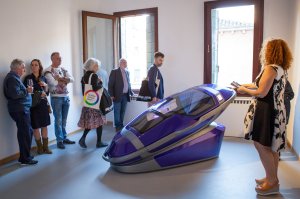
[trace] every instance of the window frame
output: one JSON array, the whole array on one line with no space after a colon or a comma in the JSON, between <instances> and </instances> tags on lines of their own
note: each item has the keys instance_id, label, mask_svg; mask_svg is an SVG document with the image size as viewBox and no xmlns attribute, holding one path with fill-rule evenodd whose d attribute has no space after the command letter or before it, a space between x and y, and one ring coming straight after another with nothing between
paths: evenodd
<instances>
[{"instance_id":1,"label":"window frame","mask_svg":"<svg viewBox=\"0 0 300 199\"><path fill-rule=\"evenodd\" d=\"M121 50L122 49L121 42L121 25L120 27L121 22L121 18L124 17L135 16L147 14L152 15L154 18L154 52L157 52L158 50L158 8L157 7L151 8L133 10L117 12L115 12L112 14L118 18L118 37L119 35L118 42L119 51L118 54L120 59L122 55ZM133 89L131 90L135 93L139 93L139 89Z\"/></svg>"},{"instance_id":2,"label":"window frame","mask_svg":"<svg viewBox=\"0 0 300 199\"><path fill-rule=\"evenodd\" d=\"M121 33L121 28L120 26L121 22L121 18L124 17L135 16L147 14L152 15L154 18L154 39L154 48L155 52L158 51L158 8L156 7L152 8L150 8L133 10L117 12L115 12L112 14L118 18L118 33ZM121 55L121 34L119 34L119 55ZM119 58L121 58L120 56Z\"/></svg>"},{"instance_id":3,"label":"window frame","mask_svg":"<svg viewBox=\"0 0 300 199\"><path fill-rule=\"evenodd\" d=\"M212 1L204 2L204 83L210 84L212 79L211 50L211 42L212 44L211 37L211 10L218 8L231 7L247 5L255 5L254 22L253 48L253 56L252 77L252 81L254 81L260 71L260 65L259 54L263 40L263 24L264 16L263 18L264 12L264 0L219 0L217 1Z\"/></svg>"},{"instance_id":4,"label":"window frame","mask_svg":"<svg viewBox=\"0 0 300 199\"><path fill-rule=\"evenodd\" d=\"M83 64L88 58L88 50L87 25L87 17L94 17L98 18L111 19L113 22L113 38L115 38L115 31L114 31L117 19L117 17L113 15L106 14L93 12L87 11L82 11L82 33L83 51ZM115 57L116 55L115 50L116 48L114 44L113 47L113 52L114 60L116 60ZM115 42L114 40L113 42Z\"/></svg>"},{"instance_id":5,"label":"window frame","mask_svg":"<svg viewBox=\"0 0 300 199\"><path fill-rule=\"evenodd\" d=\"M121 57L121 29L120 25L121 17L135 16L139 15L148 14L153 16L154 18L154 52L157 52L159 47L158 36L158 8L156 7L152 7L154 8L149 8L133 10L126 11L114 12L113 15L106 14L87 11L82 11L82 28L83 56L83 63L87 60L88 56L88 51L87 30L87 17L93 17L109 19L113 20L113 53L115 65L117 65L118 61ZM139 92L139 89L133 89L133 92Z\"/></svg>"}]
</instances>

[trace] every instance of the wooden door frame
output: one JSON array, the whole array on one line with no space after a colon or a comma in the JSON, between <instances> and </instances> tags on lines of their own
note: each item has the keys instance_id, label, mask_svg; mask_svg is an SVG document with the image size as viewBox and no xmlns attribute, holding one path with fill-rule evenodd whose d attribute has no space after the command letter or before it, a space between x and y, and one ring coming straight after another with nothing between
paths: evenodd
<instances>
[{"instance_id":1,"label":"wooden door frame","mask_svg":"<svg viewBox=\"0 0 300 199\"><path fill-rule=\"evenodd\" d=\"M117 23L120 24L121 22L121 17L125 17L141 15L146 14L152 15L154 18L154 37L154 51L157 52L159 48L158 45L158 8L156 7L152 8L150 8L134 10L124 11L118 12L114 12L113 15L117 17L118 17L119 22ZM119 32L121 32L120 27L119 28ZM121 38L119 38L119 41L121 41ZM118 53L121 55L121 52ZM121 36L120 34L119 37ZM121 45L120 48L121 50Z\"/></svg>"},{"instance_id":2,"label":"wooden door frame","mask_svg":"<svg viewBox=\"0 0 300 199\"><path fill-rule=\"evenodd\" d=\"M260 65L259 54L263 40L263 34L264 4L264 0L219 0L215 1L204 2L204 83L211 83L212 72L211 59L211 42L212 44L211 37L211 10L216 8L229 7L248 5L255 5L254 26L253 49L253 69L252 78L253 82L260 70Z\"/></svg>"},{"instance_id":3,"label":"wooden door frame","mask_svg":"<svg viewBox=\"0 0 300 199\"><path fill-rule=\"evenodd\" d=\"M115 33L114 29L117 18L116 16L112 15L105 14L101 13L98 13L86 11L82 11L82 35L83 41L82 39L83 45L83 63L87 60L88 56L88 48L87 31L87 17L94 17L98 18L111 19L113 22L113 33L112 37L113 39L115 35L114 31ZM113 44L114 49L113 50L114 55L113 55L115 58L115 48Z\"/></svg>"}]
</instances>

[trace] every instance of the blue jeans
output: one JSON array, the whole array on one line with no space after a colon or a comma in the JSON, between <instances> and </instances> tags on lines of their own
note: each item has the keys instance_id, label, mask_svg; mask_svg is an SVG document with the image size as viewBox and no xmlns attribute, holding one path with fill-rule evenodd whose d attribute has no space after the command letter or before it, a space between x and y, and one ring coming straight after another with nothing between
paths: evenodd
<instances>
[{"instance_id":1,"label":"blue jeans","mask_svg":"<svg viewBox=\"0 0 300 199\"><path fill-rule=\"evenodd\" d=\"M17 136L19 147L20 154L19 161L20 162L27 162L33 159L33 158L30 154L32 139L33 132L31 126L31 124L30 111L28 110L24 111L18 112L11 112L9 113L12 119L16 122L17 128Z\"/></svg>"},{"instance_id":2,"label":"blue jeans","mask_svg":"<svg viewBox=\"0 0 300 199\"><path fill-rule=\"evenodd\" d=\"M125 112L127 104L127 95L122 95L121 100L118 102L113 102L114 110L114 120L115 128L118 129L122 128L124 126L123 123Z\"/></svg>"},{"instance_id":3,"label":"blue jeans","mask_svg":"<svg viewBox=\"0 0 300 199\"><path fill-rule=\"evenodd\" d=\"M69 97L51 97L51 105L53 110L53 114L55 119L55 134L57 141L57 142L61 142L66 139L67 135L66 130L66 125L69 108L70 104L70 100Z\"/></svg>"}]
</instances>

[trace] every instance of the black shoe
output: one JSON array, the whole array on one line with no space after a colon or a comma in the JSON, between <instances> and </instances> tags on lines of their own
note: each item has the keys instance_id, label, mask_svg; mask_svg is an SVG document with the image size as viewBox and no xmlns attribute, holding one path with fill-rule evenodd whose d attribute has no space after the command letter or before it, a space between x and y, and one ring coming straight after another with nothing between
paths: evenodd
<instances>
[{"instance_id":1,"label":"black shoe","mask_svg":"<svg viewBox=\"0 0 300 199\"><path fill-rule=\"evenodd\" d=\"M65 147L63 143L64 142L58 142L57 144L57 148L61 149L65 149Z\"/></svg>"},{"instance_id":2,"label":"black shoe","mask_svg":"<svg viewBox=\"0 0 300 199\"><path fill-rule=\"evenodd\" d=\"M67 139L63 140L63 144L75 144L77 142L73 141L72 141L66 138Z\"/></svg>"},{"instance_id":3,"label":"black shoe","mask_svg":"<svg viewBox=\"0 0 300 199\"><path fill-rule=\"evenodd\" d=\"M22 166L33 165L35 165L39 162L36 160L28 160L30 161L20 162Z\"/></svg>"},{"instance_id":4,"label":"black shoe","mask_svg":"<svg viewBox=\"0 0 300 199\"><path fill-rule=\"evenodd\" d=\"M87 146L85 142L85 138L82 137L79 141L79 145L83 148L87 148Z\"/></svg>"},{"instance_id":5,"label":"black shoe","mask_svg":"<svg viewBox=\"0 0 300 199\"><path fill-rule=\"evenodd\" d=\"M96 148L100 148L108 146L108 144L106 143L101 142L97 142L96 147Z\"/></svg>"}]
</instances>

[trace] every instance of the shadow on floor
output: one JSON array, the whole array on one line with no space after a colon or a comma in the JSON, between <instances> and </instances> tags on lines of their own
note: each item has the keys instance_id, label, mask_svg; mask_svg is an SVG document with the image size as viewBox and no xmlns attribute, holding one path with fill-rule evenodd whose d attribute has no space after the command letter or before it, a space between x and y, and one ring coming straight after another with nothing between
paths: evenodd
<instances>
[{"instance_id":1,"label":"shadow on floor","mask_svg":"<svg viewBox=\"0 0 300 199\"><path fill-rule=\"evenodd\" d=\"M0 166L0 177L8 174L22 168L27 167L25 166L21 166L19 162L16 160L14 160L4 165ZM111 132L114 132L114 128L111 126L104 126L103 131L103 140L104 140L108 143L110 142L115 134ZM70 137L75 140L76 140L76 146L78 143L79 138L82 134L82 132L78 132L73 134L67 137ZM36 149L32 149L34 150L31 150L31 155L35 157L35 159L36 159L41 156L48 156L50 157L52 155L44 154L40 154L42 155L37 154ZM53 150L57 149L56 141L51 141L49 147L49 149L53 151ZM95 130L91 130L93 131L89 132L88 137L93 136L94 138L95 134ZM89 143L92 141L88 140L86 142L88 145L88 147L91 147L97 143ZM34 145L34 140L33 138L32 145Z\"/></svg>"},{"instance_id":2,"label":"shadow on floor","mask_svg":"<svg viewBox=\"0 0 300 199\"><path fill-rule=\"evenodd\" d=\"M16 199L19 198L24 198L24 193L28 192L25 190L35 190L30 192L30 198L34 199L39 198L45 194L43 193L48 193L45 197L46 199L49 193L49 190L56 190L58 185L62 186L70 181L76 173L82 169L82 163L89 161L95 154L102 153L103 148L99 149L95 148L96 136L96 132L91 132L87 141L88 149L81 149L77 143L81 135L81 133L75 134L69 137L77 142L73 145L66 145L66 149L62 150L56 148L56 143L50 146L51 150L53 150L53 154L49 155L45 154L36 156L34 158L40 162L36 165L32 166L21 166L19 162L14 161L0 167L0 177L8 177L12 182L5 184L1 183L0 192L1 199L12 198ZM114 134L112 134L110 128L105 128L104 131L103 140L107 142L110 141Z\"/></svg>"},{"instance_id":3,"label":"shadow on floor","mask_svg":"<svg viewBox=\"0 0 300 199\"><path fill-rule=\"evenodd\" d=\"M160 171L149 172L145 173L131 174L120 173L111 168L109 168L105 174L98 176L99 182L105 185L116 192L128 195L139 198L149 197L150 198L161 198L165 197L170 198L179 194L185 193L195 188L195 184L200 184L205 182L204 178L199 180L199 175L210 172L212 168L216 167L218 158L203 162L200 164L195 164L173 168Z\"/></svg>"},{"instance_id":4,"label":"shadow on floor","mask_svg":"<svg viewBox=\"0 0 300 199\"><path fill-rule=\"evenodd\" d=\"M0 169L0 177L3 176L4 176L19 169L26 167L26 166L19 165L21 164L16 160L13 161L1 166ZM54 145L54 141L49 147L50 150L53 150L57 148L56 146L56 142ZM32 150L31 153L32 156L37 157L41 155L37 154L36 150ZM48 155L46 154L41 154L44 155Z\"/></svg>"},{"instance_id":5,"label":"shadow on floor","mask_svg":"<svg viewBox=\"0 0 300 199\"><path fill-rule=\"evenodd\" d=\"M280 189L280 194L274 195L265 196L261 196L257 195L257 199L272 199L270 198L275 199L299 199L300 197L300 188L295 188L291 189Z\"/></svg>"},{"instance_id":6,"label":"shadow on floor","mask_svg":"<svg viewBox=\"0 0 300 199\"><path fill-rule=\"evenodd\" d=\"M3 166L1 166L0 173L0 177L1 177L15 171L23 166L19 165L21 164L17 162L12 162Z\"/></svg>"}]
</instances>

